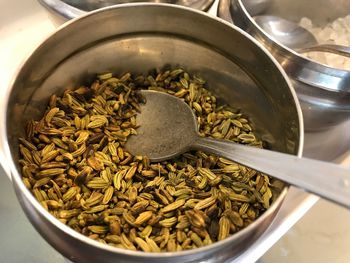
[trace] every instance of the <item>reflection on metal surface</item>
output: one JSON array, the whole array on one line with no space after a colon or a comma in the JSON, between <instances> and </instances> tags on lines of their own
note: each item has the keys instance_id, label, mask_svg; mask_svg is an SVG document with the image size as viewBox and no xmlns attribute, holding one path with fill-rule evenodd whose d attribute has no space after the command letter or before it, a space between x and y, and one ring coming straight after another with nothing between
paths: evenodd
<instances>
[{"instance_id":1,"label":"reflection on metal surface","mask_svg":"<svg viewBox=\"0 0 350 263\"><path fill-rule=\"evenodd\" d=\"M130 3L144 2L155 3L165 3L184 6L203 11L207 11L211 7L215 0L102 0L41 0L37 0L51 12L55 13L57 15L67 19L72 19L77 17L87 12L95 10L101 8L116 5Z\"/></svg>"},{"instance_id":2,"label":"reflection on metal surface","mask_svg":"<svg viewBox=\"0 0 350 263\"><path fill-rule=\"evenodd\" d=\"M252 16L261 14L261 13L265 12L268 7L270 6L271 2L271 0L242 0L245 6L248 11Z\"/></svg>"},{"instance_id":3,"label":"reflection on metal surface","mask_svg":"<svg viewBox=\"0 0 350 263\"><path fill-rule=\"evenodd\" d=\"M201 10L207 10L214 1L210 0L102 0L104 1L98 0L60 0L70 5L85 11L91 11L96 9L113 5L129 3L142 2L165 3L166 3L185 6L190 7Z\"/></svg>"},{"instance_id":4,"label":"reflection on metal surface","mask_svg":"<svg viewBox=\"0 0 350 263\"><path fill-rule=\"evenodd\" d=\"M265 15L253 16L255 21L262 29L277 41L293 49L298 49L313 46L317 44L317 41L313 34L307 30L295 23L277 16Z\"/></svg>"},{"instance_id":5,"label":"reflection on metal surface","mask_svg":"<svg viewBox=\"0 0 350 263\"><path fill-rule=\"evenodd\" d=\"M298 24L290 21L278 16L266 15L261 15L257 16L252 17L258 25L277 42L278 42L298 52L303 54L309 52L322 52L331 53L350 58L350 47L340 45L332 44L319 44L314 35L309 31ZM339 83L333 86L338 86L341 84ZM324 87L326 84L324 82Z\"/></svg>"}]
</instances>

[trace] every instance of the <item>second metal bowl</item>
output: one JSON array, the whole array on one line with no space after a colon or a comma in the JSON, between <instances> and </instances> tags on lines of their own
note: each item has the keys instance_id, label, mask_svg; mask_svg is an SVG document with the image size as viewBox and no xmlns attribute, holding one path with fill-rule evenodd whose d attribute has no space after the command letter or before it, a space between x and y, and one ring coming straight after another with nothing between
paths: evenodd
<instances>
[{"instance_id":1,"label":"second metal bowl","mask_svg":"<svg viewBox=\"0 0 350 263\"><path fill-rule=\"evenodd\" d=\"M207 11L211 6L215 0L37 0L51 13L52 13L56 23L59 24L67 20L75 18L86 13L97 9L115 5L130 3L142 2L155 3L165 3L183 6L188 7L202 11Z\"/></svg>"}]
</instances>

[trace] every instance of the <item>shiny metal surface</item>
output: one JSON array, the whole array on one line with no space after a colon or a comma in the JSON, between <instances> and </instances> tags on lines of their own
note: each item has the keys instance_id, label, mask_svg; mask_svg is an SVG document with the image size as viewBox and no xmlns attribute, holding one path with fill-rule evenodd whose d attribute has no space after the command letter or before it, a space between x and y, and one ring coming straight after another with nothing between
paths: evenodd
<instances>
[{"instance_id":1,"label":"shiny metal surface","mask_svg":"<svg viewBox=\"0 0 350 263\"><path fill-rule=\"evenodd\" d=\"M276 42L254 22L254 20L246 10L241 0L231 0L231 9L234 21L240 24L239 20L242 20L242 24L246 23L247 29L254 37L264 39L266 42L265 46L275 53L280 62L283 63L285 70L294 78L305 83L318 87L334 91L343 91L348 92L350 83L350 72L345 70L336 69L320 64L305 57L278 42ZM296 10L307 8L304 4L304 1L298 1L276 0L271 2L270 9L266 10L266 14L271 14L276 9L298 9ZM308 1L308 5L318 6L320 8L333 8L333 4L342 5L342 8L350 12L350 2L329 0L327 1ZM299 73L304 70L309 74L305 75ZM335 83L335 78L337 78L339 82ZM300 14L297 15L301 18Z\"/></svg>"},{"instance_id":2,"label":"shiny metal surface","mask_svg":"<svg viewBox=\"0 0 350 263\"><path fill-rule=\"evenodd\" d=\"M254 21L268 34L276 41L288 47L296 50L302 48L313 46L318 44L316 38L307 30L295 23L280 17L268 15L253 16Z\"/></svg>"},{"instance_id":3,"label":"shiny metal surface","mask_svg":"<svg viewBox=\"0 0 350 263\"><path fill-rule=\"evenodd\" d=\"M228 21L233 23L248 32L256 39L262 43L280 63L290 77L297 92L303 111L306 131L320 131L334 127L350 119L350 71L335 69L310 60L291 49L275 41L267 34L263 31L249 14L243 5L241 0L221 0L219 4L218 15ZM350 2L342 0L303 1L271 0L271 4L264 14L280 16L289 20L296 22L303 16L307 16L317 23L321 24L334 19L338 17L347 15L350 11ZM314 5L318 7L317 13L313 9Z\"/></svg>"},{"instance_id":4,"label":"shiny metal surface","mask_svg":"<svg viewBox=\"0 0 350 263\"><path fill-rule=\"evenodd\" d=\"M294 186L324 198L347 208L350 208L350 169L346 168L330 163L304 158L300 158L287 154L247 146L225 141L206 138L200 138L191 145L191 148L213 153L267 174L274 178L279 179Z\"/></svg>"},{"instance_id":5,"label":"shiny metal surface","mask_svg":"<svg viewBox=\"0 0 350 263\"><path fill-rule=\"evenodd\" d=\"M213 262L223 262L236 257L243 252L268 228L275 216L287 191L286 187L268 210L256 221L230 238L200 249L173 253L146 253L123 250L106 246L81 235L61 223L41 207L22 182L18 165L17 137L23 133L23 126L29 118L37 118L45 108L44 102L52 92L61 92L65 88L87 81L96 72L109 71L122 72L132 69L134 73L145 72L152 67L160 67L169 63L179 65L206 78L213 92L226 100L230 104L234 103L236 108L242 108L247 115L252 116L251 120L261 136L274 150L301 155L303 140L303 127L300 110L295 93L290 86L286 76L270 54L263 49L261 45L242 31L201 12L175 6L143 4L139 5L126 5L91 13L62 27L35 50L18 73L4 100L8 103L3 113L4 121L1 126L1 139L8 165L11 170L13 183L19 200L30 221L47 241L67 258L79 262L115 262L116 258L121 262L196 262L200 261ZM89 33L85 34L88 27Z\"/></svg>"},{"instance_id":6,"label":"shiny metal surface","mask_svg":"<svg viewBox=\"0 0 350 263\"><path fill-rule=\"evenodd\" d=\"M63 1L59 0L38 0L39 3L48 10L54 20L54 22L58 25L63 23L70 19L86 14L86 10L82 10Z\"/></svg>"},{"instance_id":7,"label":"shiny metal surface","mask_svg":"<svg viewBox=\"0 0 350 263\"><path fill-rule=\"evenodd\" d=\"M144 2L165 3L184 6L192 8L203 11L207 11L211 6L215 0L38 0L46 9L52 13L56 20L61 22L75 18L86 13L97 9L114 5L129 3Z\"/></svg>"},{"instance_id":8,"label":"shiny metal surface","mask_svg":"<svg viewBox=\"0 0 350 263\"><path fill-rule=\"evenodd\" d=\"M330 44L323 44L319 45L316 39L312 33L295 23L277 16L265 15L261 15L257 16L252 17L258 25L270 36L276 41L300 53L315 52L326 52L336 54L347 57L350 57L350 47L340 45Z\"/></svg>"},{"instance_id":9,"label":"shiny metal surface","mask_svg":"<svg viewBox=\"0 0 350 263\"><path fill-rule=\"evenodd\" d=\"M193 8L195 9L204 11L208 9L214 1L212 0L61 0L64 2L70 5L85 11L91 11L96 9L113 5L129 3L142 2L165 3L179 5Z\"/></svg>"},{"instance_id":10,"label":"shiny metal surface","mask_svg":"<svg viewBox=\"0 0 350 263\"><path fill-rule=\"evenodd\" d=\"M339 55L350 58L350 47L345 46L341 45L331 44L320 44L318 45L312 46L303 48L297 51L301 52L299 53L316 52L324 52L331 53Z\"/></svg>"},{"instance_id":11,"label":"shiny metal surface","mask_svg":"<svg viewBox=\"0 0 350 263\"><path fill-rule=\"evenodd\" d=\"M271 4L271 0L243 0L243 3L245 7L252 16L254 16L262 13L266 11L270 5Z\"/></svg>"},{"instance_id":12,"label":"shiny metal surface","mask_svg":"<svg viewBox=\"0 0 350 263\"><path fill-rule=\"evenodd\" d=\"M141 106L141 112L137 114L137 122L140 126L138 129L138 134L131 137L126 144L127 150L134 155L148 156L153 161L158 162L170 159L190 150L198 150L218 155L264 173L273 177L339 204L350 209L350 169L329 163L258 148L224 140L200 137L198 133L198 124L193 110L182 100L171 95L159 92L146 90L140 92L147 102Z\"/></svg>"},{"instance_id":13,"label":"shiny metal surface","mask_svg":"<svg viewBox=\"0 0 350 263\"><path fill-rule=\"evenodd\" d=\"M198 126L196 117L190 106L183 100L165 93L149 90L142 90L140 93L147 103L140 105L140 111L136 117L136 121L139 127L137 129L137 135L130 136L125 145L126 150L135 156L147 156L152 162L159 162L176 157L183 153L193 150L193 143L197 140L198 134Z\"/></svg>"}]
</instances>

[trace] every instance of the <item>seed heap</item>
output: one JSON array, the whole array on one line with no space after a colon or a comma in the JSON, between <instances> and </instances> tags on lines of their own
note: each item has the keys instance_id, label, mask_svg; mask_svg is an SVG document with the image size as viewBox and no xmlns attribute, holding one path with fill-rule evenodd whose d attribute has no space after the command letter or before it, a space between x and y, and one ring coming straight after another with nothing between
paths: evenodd
<instances>
[{"instance_id":1,"label":"seed heap","mask_svg":"<svg viewBox=\"0 0 350 263\"><path fill-rule=\"evenodd\" d=\"M196 113L201 136L225 139L262 148L262 144L254 135L247 119L225 107L216 105L216 98L204 87L205 83L200 77L192 76L180 69L176 69L133 78L129 72L118 79L109 73L101 75L88 87L83 86L73 90L66 90L61 97L55 95L51 96L48 108L41 120L29 122L26 132L26 138L19 138L23 181L43 207L61 221L75 230L100 242L117 247L148 252L175 251L196 248L224 239L248 225L269 207L272 195L269 178L265 175L225 159L199 151L186 153L175 159L158 163L151 163L147 157L133 156L122 149L129 135L137 134L136 115L143 100L137 91L141 89L151 89L169 93L186 101Z\"/></svg>"}]
</instances>

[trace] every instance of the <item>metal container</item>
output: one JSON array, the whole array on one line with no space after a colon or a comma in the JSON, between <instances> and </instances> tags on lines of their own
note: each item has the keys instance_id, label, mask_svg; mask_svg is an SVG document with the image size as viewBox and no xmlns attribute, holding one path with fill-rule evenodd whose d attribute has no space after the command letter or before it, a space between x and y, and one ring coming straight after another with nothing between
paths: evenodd
<instances>
[{"instance_id":1,"label":"metal container","mask_svg":"<svg viewBox=\"0 0 350 263\"><path fill-rule=\"evenodd\" d=\"M67 20L75 18L86 13L97 9L114 5L129 3L142 2L167 3L172 4L179 5L192 8L203 11L207 11L211 7L215 0L38 0L40 4L46 8L51 14L53 19L56 24L61 24Z\"/></svg>"},{"instance_id":2,"label":"metal container","mask_svg":"<svg viewBox=\"0 0 350 263\"><path fill-rule=\"evenodd\" d=\"M257 10L252 8L253 0L248 0L249 6L245 6L246 0L220 0L218 12L219 17L231 22L248 32L256 39L264 45L281 64L290 77L295 88L304 114L305 128L308 131L317 131L334 127L350 118L350 71L333 68L309 59L293 50L275 41L258 26L253 17L256 13L252 14L246 9ZM270 0L268 4L260 14L266 14L279 16L297 23L303 17L308 17L318 25L322 26L336 18L345 16L350 13L350 2L345 0L309 0L311 1Z\"/></svg>"},{"instance_id":3,"label":"metal container","mask_svg":"<svg viewBox=\"0 0 350 263\"><path fill-rule=\"evenodd\" d=\"M271 224L289 188L284 188L267 211L245 229L226 239L208 246L192 250L170 253L148 253L125 250L104 245L76 232L56 219L41 206L22 182L18 160L18 137L23 136L25 123L29 120L39 118L46 108L46 103L52 93L60 94L68 87L74 87L89 80L99 72L112 71L118 73L129 71L140 73L169 64L182 67L205 78L213 93L222 98L225 102L243 110L250 117L256 131L268 144L271 149L301 156L303 141L303 126L301 112L295 93L282 69L270 54L255 40L242 30L204 13L187 8L158 4L129 4L96 11L66 24L47 39L33 52L18 72L5 99L6 103L2 112L3 122L1 126L1 143L7 162L2 164L10 167L14 188L21 205L32 224L49 243L67 258L76 262L147 262L222 262L236 257L247 249Z\"/></svg>"}]
</instances>

